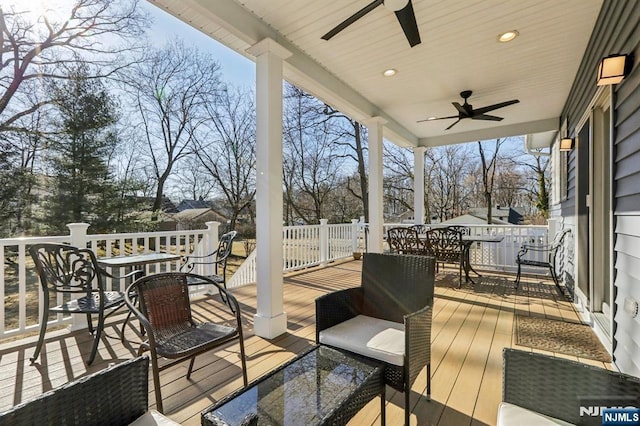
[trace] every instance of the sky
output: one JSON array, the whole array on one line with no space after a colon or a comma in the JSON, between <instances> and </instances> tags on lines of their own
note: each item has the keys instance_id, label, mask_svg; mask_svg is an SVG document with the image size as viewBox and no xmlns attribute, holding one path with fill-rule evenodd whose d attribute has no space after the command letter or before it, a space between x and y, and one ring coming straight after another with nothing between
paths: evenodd
<instances>
[{"instance_id":1,"label":"sky","mask_svg":"<svg viewBox=\"0 0 640 426\"><path fill-rule=\"evenodd\" d=\"M161 46L170 39L177 36L182 39L188 44L194 45L203 51L212 54L220 64L223 80L235 86L251 88L255 87L255 63L213 39L148 2L144 1L140 4L152 17L154 22L149 31L149 35L154 44Z\"/></svg>"}]
</instances>

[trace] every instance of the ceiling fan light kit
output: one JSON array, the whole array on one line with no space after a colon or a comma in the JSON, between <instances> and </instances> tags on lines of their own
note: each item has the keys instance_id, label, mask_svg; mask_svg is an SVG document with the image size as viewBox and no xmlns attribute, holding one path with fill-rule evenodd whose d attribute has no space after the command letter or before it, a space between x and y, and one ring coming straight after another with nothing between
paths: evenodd
<instances>
[{"instance_id":1,"label":"ceiling fan light kit","mask_svg":"<svg viewBox=\"0 0 640 426\"><path fill-rule=\"evenodd\" d=\"M503 117L485 114L487 113L500 108L519 103L519 100L515 99L491 105L476 109L474 109L472 105L468 103L468 99L472 94L472 90L466 90L459 93L464 100L464 103L452 102L452 104L458 112L458 115L455 115L443 117L430 117L426 119L416 121L420 122L440 120L457 118L457 121L456 121L445 129L446 130L450 129L463 119L470 118L474 120L497 121L503 120Z\"/></svg>"}]
</instances>

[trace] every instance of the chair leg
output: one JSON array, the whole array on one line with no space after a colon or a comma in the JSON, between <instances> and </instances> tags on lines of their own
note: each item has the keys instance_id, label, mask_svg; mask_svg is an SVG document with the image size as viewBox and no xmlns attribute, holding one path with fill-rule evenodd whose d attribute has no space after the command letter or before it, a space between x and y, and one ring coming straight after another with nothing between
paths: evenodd
<instances>
[{"instance_id":1,"label":"chair leg","mask_svg":"<svg viewBox=\"0 0 640 426\"><path fill-rule=\"evenodd\" d=\"M154 389L156 401L156 410L163 414L163 406L161 394L161 389L159 375L159 371L158 362L156 354L152 350L152 357L151 355L152 363L152 369L153 375Z\"/></svg>"},{"instance_id":2,"label":"chair leg","mask_svg":"<svg viewBox=\"0 0 640 426\"><path fill-rule=\"evenodd\" d=\"M92 321L92 318L90 313L87 313L86 316L87 323L88 329L91 334L93 334L95 330L94 329Z\"/></svg>"},{"instance_id":3,"label":"chair leg","mask_svg":"<svg viewBox=\"0 0 640 426\"><path fill-rule=\"evenodd\" d=\"M190 361L189 367L187 373L186 377L189 381L193 368L193 367L195 360L195 358L197 357L193 356Z\"/></svg>"},{"instance_id":4,"label":"chair leg","mask_svg":"<svg viewBox=\"0 0 640 426\"><path fill-rule=\"evenodd\" d=\"M516 277L515 282L514 280L515 285L515 289L518 289L521 276L521 264L518 262L517 276Z\"/></svg>"},{"instance_id":5,"label":"chair leg","mask_svg":"<svg viewBox=\"0 0 640 426\"><path fill-rule=\"evenodd\" d=\"M410 397L411 389L409 386L405 386L405 392L404 390L405 398L405 414L404 418L405 418L404 424L407 426L411 425L410 424Z\"/></svg>"},{"instance_id":6,"label":"chair leg","mask_svg":"<svg viewBox=\"0 0 640 426\"><path fill-rule=\"evenodd\" d=\"M97 353L97 348L99 344L104 325L104 313L102 310L99 314L97 326L95 330L94 337L94 341L90 356L86 363L90 366L94 360Z\"/></svg>"},{"instance_id":7,"label":"chair leg","mask_svg":"<svg viewBox=\"0 0 640 426\"><path fill-rule=\"evenodd\" d=\"M241 366L243 378L243 381L245 388L248 384L247 372L246 363L246 359L245 352L244 343L242 338L240 338L240 348Z\"/></svg>"},{"instance_id":8,"label":"chair leg","mask_svg":"<svg viewBox=\"0 0 640 426\"><path fill-rule=\"evenodd\" d=\"M41 321L39 337L34 354L30 359L31 363L35 362L39 355L42 348L43 344L47 326L48 314L48 305L43 310L43 315Z\"/></svg>"},{"instance_id":9,"label":"chair leg","mask_svg":"<svg viewBox=\"0 0 640 426\"><path fill-rule=\"evenodd\" d=\"M427 378L426 397L427 401L431 401L431 367L430 363L428 363L426 369Z\"/></svg>"}]
</instances>

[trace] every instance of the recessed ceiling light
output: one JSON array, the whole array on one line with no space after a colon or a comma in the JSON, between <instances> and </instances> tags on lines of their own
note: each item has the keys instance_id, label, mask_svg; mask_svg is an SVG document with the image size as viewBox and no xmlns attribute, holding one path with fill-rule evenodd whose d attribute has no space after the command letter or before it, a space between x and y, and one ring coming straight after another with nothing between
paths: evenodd
<instances>
[{"instance_id":1,"label":"recessed ceiling light","mask_svg":"<svg viewBox=\"0 0 640 426\"><path fill-rule=\"evenodd\" d=\"M393 76L397 74L397 70L393 69L385 69L387 70L383 71L383 76L388 77L389 77Z\"/></svg>"},{"instance_id":2,"label":"recessed ceiling light","mask_svg":"<svg viewBox=\"0 0 640 426\"><path fill-rule=\"evenodd\" d=\"M500 34L498 37L498 41L503 42L507 42L511 41L516 38L519 34L520 33L516 30L511 30Z\"/></svg>"}]
</instances>

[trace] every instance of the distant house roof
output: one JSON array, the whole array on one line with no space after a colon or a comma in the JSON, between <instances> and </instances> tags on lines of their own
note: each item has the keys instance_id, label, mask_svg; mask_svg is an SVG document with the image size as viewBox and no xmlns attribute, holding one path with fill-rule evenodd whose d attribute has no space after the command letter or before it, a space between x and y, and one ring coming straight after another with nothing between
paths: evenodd
<instances>
[{"instance_id":1,"label":"distant house roof","mask_svg":"<svg viewBox=\"0 0 640 426\"><path fill-rule=\"evenodd\" d=\"M480 217L475 215L469 214L465 214L448 220L440 222L443 224L453 225L454 224L467 224L471 225L476 224L486 224L486 213L484 217ZM492 217L493 224L500 225L509 225L510 223L501 219L494 217Z\"/></svg>"},{"instance_id":2,"label":"distant house roof","mask_svg":"<svg viewBox=\"0 0 640 426\"><path fill-rule=\"evenodd\" d=\"M197 200L182 200L175 209L179 212L190 209L200 209L213 208L213 202L201 198Z\"/></svg>"},{"instance_id":3,"label":"distant house roof","mask_svg":"<svg viewBox=\"0 0 640 426\"><path fill-rule=\"evenodd\" d=\"M218 215L212 209L208 208L194 208L190 209L187 209L179 212L173 215L173 219L177 221L196 221L200 218L204 217L208 214L213 214Z\"/></svg>"},{"instance_id":4,"label":"distant house roof","mask_svg":"<svg viewBox=\"0 0 640 426\"><path fill-rule=\"evenodd\" d=\"M492 208L492 222L498 220L504 221L508 224L514 224L518 225L523 223L524 217L516 208L510 207L496 206ZM468 213L476 217L485 219L485 224L486 222L487 210L486 206L481 208L471 208Z\"/></svg>"}]
</instances>

